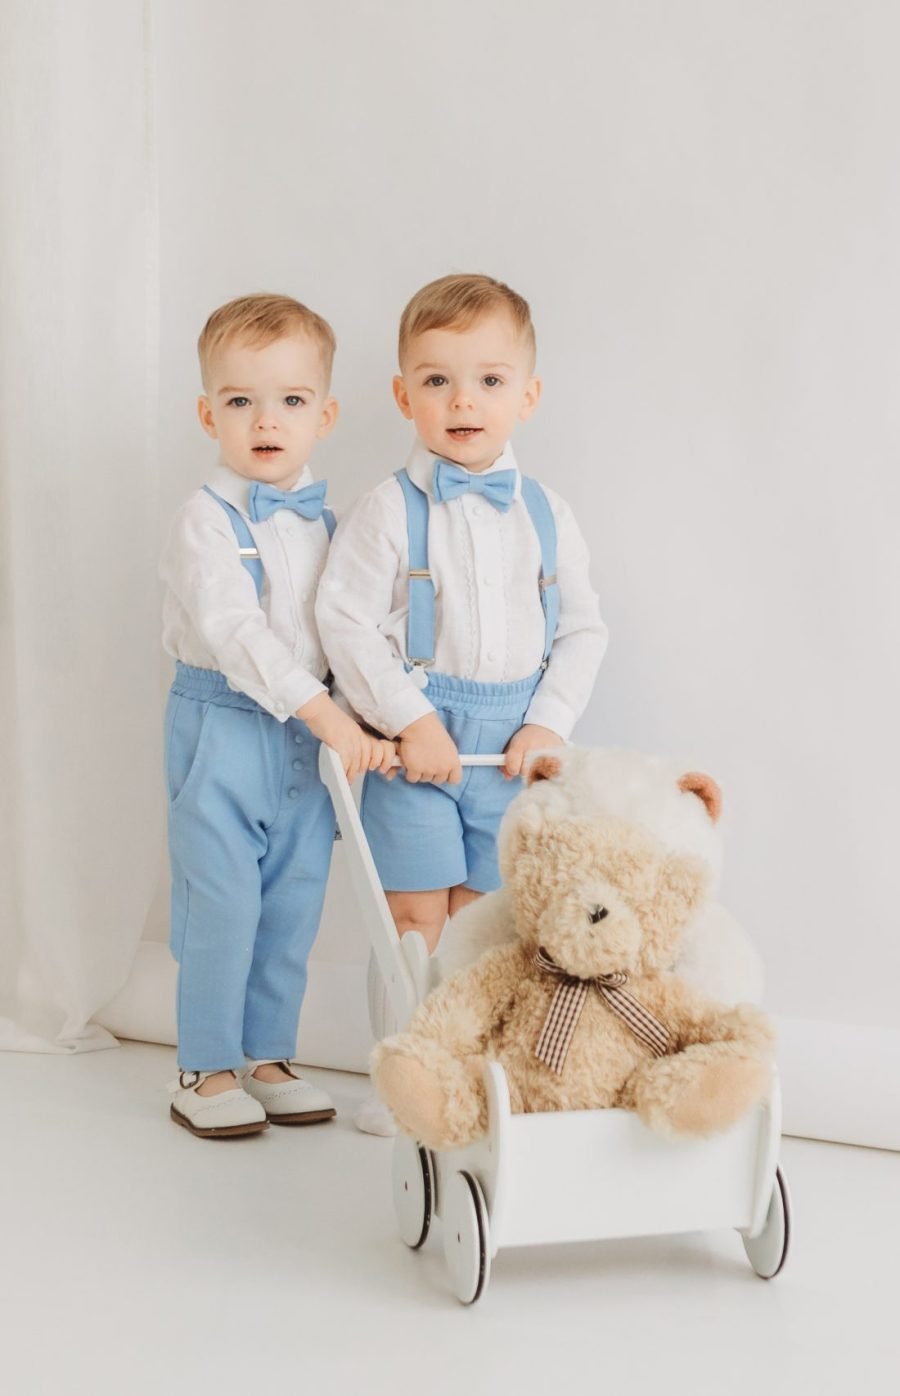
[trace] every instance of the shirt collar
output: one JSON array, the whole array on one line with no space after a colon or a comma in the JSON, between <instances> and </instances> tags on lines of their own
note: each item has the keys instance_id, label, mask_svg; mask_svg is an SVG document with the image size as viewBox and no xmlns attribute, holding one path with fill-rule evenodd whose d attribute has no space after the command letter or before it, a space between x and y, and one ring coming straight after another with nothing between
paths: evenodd
<instances>
[{"instance_id":1,"label":"shirt collar","mask_svg":"<svg viewBox=\"0 0 900 1396\"><path fill-rule=\"evenodd\" d=\"M431 496L434 465L437 460L443 458L430 451L420 438L417 437L406 463L406 468L412 482ZM487 475L500 470L511 469L517 471L513 498L518 498L521 493L521 479L511 444L507 442L502 453L494 463L485 471L477 473Z\"/></svg>"},{"instance_id":2,"label":"shirt collar","mask_svg":"<svg viewBox=\"0 0 900 1396\"><path fill-rule=\"evenodd\" d=\"M249 517L249 496L251 485L255 482L238 474L220 461L204 483L221 498L241 511L245 516ZM289 493L305 487L313 482L312 474L307 464Z\"/></svg>"}]
</instances>

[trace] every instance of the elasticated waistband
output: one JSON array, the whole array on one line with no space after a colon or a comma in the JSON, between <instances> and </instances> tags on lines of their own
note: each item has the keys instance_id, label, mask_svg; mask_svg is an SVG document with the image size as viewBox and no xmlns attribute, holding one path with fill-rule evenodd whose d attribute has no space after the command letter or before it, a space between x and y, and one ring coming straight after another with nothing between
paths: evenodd
<instances>
[{"instance_id":1,"label":"elasticated waistband","mask_svg":"<svg viewBox=\"0 0 900 1396\"><path fill-rule=\"evenodd\" d=\"M212 703L218 706L238 708L251 711L266 711L254 700L244 693L231 689L224 675L219 671L203 669L177 661L175 676L171 690L174 694Z\"/></svg>"},{"instance_id":2,"label":"elasticated waistband","mask_svg":"<svg viewBox=\"0 0 900 1396\"><path fill-rule=\"evenodd\" d=\"M543 673L540 667L535 673L521 680L505 683L480 682L438 672L426 671L428 680L424 693L437 709L452 712L460 716L501 720L514 720L524 715Z\"/></svg>"}]
</instances>

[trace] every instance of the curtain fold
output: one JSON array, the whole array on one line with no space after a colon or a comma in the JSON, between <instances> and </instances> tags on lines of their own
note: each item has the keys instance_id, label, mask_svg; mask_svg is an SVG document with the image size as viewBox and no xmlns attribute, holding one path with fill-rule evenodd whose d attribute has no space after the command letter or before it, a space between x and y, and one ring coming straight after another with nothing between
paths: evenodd
<instances>
[{"instance_id":1,"label":"curtain fold","mask_svg":"<svg viewBox=\"0 0 900 1396\"><path fill-rule=\"evenodd\" d=\"M114 1037L88 1020L125 982L141 934L158 864L162 820L156 560L159 485L155 435L158 344L158 247L149 6L137 0L95 0L88 6L33 0L5 5L5 33L0 58L4 147L0 186L4 235L0 254L0 506L0 660L4 682L0 746L0 1047L70 1053L115 1044Z\"/></svg>"}]
</instances>

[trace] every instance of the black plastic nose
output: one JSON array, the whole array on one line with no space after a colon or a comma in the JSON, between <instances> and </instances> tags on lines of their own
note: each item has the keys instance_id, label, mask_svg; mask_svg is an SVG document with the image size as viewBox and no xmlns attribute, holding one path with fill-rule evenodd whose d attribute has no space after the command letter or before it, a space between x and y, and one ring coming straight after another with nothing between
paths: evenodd
<instances>
[{"instance_id":1,"label":"black plastic nose","mask_svg":"<svg viewBox=\"0 0 900 1396\"><path fill-rule=\"evenodd\" d=\"M592 924L596 924L605 918L609 913L607 908L601 906L595 905L589 913L589 918Z\"/></svg>"}]
</instances>

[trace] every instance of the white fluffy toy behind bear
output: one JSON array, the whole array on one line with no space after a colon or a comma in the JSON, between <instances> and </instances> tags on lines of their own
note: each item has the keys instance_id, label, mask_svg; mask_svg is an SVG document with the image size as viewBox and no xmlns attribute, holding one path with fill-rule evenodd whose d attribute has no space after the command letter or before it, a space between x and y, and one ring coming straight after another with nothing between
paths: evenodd
<instances>
[{"instance_id":1,"label":"white fluffy toy behind bear","mask_svg":"<svg viewBox=\"0 0 900 1396\"><path fill-rule=\"evenodd\" d=\"M530 769L537 776L510 804L499 833L501 847L530 808L537 802L545 815L558 819L618 816L653 833L672 852L695 853L710 864L718 885L722 859L722 838L717 818L711 823L699 801L684 800L677 785L685 767L658 758L622 750L568 747L534 758ZM758 953L735 918L714 897L708 900L685 928L676 973L709 996L725 1004L761 1002L764 970ZM485 951L515 939L508 891L504 887L475 901L454 916L445 929L438 954L440 979L445 979L473 962ZM549 759L561 768L552 781L539 778L540 762Z\"/></svg>"}]
</instances>

